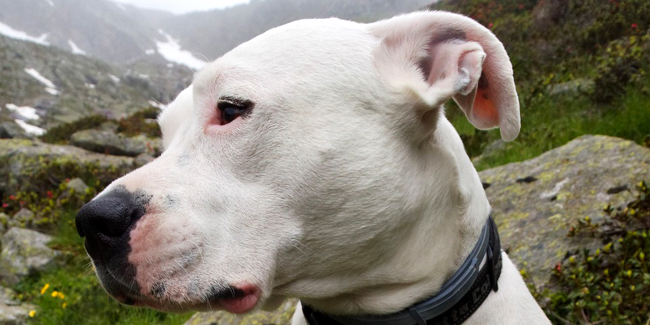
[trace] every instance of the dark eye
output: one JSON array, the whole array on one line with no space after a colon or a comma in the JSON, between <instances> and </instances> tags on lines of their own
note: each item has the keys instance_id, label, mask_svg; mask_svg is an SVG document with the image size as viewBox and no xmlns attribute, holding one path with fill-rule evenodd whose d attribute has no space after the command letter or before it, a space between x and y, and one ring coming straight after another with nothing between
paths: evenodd
<instances>
[{"instance_id":1,"label":"dark eye","mask_svg":"<svg viewBox=\"0 0 650 325\"><path fill-rule=\"evenodd\" d=\"M249 102L234 103L229 101L222 101L224 102L219 102L217 107L220 113L220 117L221 125L225 125L233 121L239 117L245 115L249 112L250 106L251 106Z\"/></svg>"}]
</instances>

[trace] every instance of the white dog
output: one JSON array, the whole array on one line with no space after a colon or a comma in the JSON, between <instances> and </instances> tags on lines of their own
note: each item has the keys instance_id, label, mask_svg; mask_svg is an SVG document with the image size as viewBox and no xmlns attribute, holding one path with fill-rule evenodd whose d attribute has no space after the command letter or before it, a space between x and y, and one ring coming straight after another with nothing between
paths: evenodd
<instances>
[{"instance_id":1,"label":"white dog","mask_svg":"<svg viewBox=\"0 0 650 325\"><path fill-rule=\"evenodd\" d=\"M196 74L193 86L182 92L159 118L166 150L157 160L117 180L78 213L77 226L106 291L120 302L171 311L221 309L240 314L261 307L272 308L287 297L298 297L309 310L326 318L306 319L298 308L293 324L328 323L327 316L344 323L398 324L380 315L411 315L408 324L424 324L429 318L414 306L435 296L458 270L472 272L493 265L500 255L492 234L490 248L482 245L490 208L480 181L458 135L444 115L443 103L454 98L473 125L481 129L500 127L503 140L514 140L520 129L519 108L510 61L502 45L489 30L465 16L442 12L419 12L369 24L332 19L297 21L271 30L239 46ZM465 324L550 324L512 263L504 252L498 265L487 271L499 284L484 283L485 302L472 307ZM454 284L445 300L461 289Z\"/></svg>"}]
</instances>

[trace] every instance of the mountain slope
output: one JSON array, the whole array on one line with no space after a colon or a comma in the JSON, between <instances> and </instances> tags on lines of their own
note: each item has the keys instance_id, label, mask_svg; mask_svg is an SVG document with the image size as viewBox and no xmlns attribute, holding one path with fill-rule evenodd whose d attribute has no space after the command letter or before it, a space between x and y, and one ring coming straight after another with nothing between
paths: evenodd
<instances>
[{"instance_id":1,"label":"mountain slope","mask_svg":"<svg viewBox=\"0 0 650 325\"><path fill-rule=\"evenodd\" d=\"M161 19L172 15L164 12L146 11L127 6L120 5L104 0L19 0L0 0L0 22L31 35L39 36L46 33L45 41L55 46L71 51L76 47L82 51L94 56L110 62L121 63L128 62L146 56L146 51L157 47L154 40L158 35L154 24Z\"/></svg>"},{"instance_id":2,"label":"mountain slope","mask_svg":"<svg viewBox=\"0 0 650 325\"><path fill-rule=\"evenodd\" d=\"M232 7L224 10L190 13L185 15L168 17L163 23L161 28L180 40L180 44L186 49L204 56L209 60L213 60L240 44L262 33L267 30L295 20L307 18L326 18L335 17L363 22L368 22L390 17L397 14L414 11L434 2L436 0L357 0L353 1L345 0L252 0L249 4Z\"/></svg>"},{"instance_id":3,"label":"mountain slope","mask_svg":"<svg viewBox=\"0 0 650 325\"><path fill-rule=\"evenodd\" d=\"M336 17L360 21L371 21L422 8L435 0L254 0L247 4L224 9L176 16L166 12L142 9L106 0L0 0L0 34L3 25L19 32L23 32L42 42L73 52L93 56L112 63L131 63L137 60L160 61L161 57L168 61L186 65L194 69L202 67L206 61L211 61L243 42L256 36L271 28L299 19Z\"/></svg>"},{"instance_id":4,"label":"mountain slope","mask_svg":"<svg viewBox=\"0 0 650 325\"><path fill-rule=\"evenodd\" d=\"M115 66L90 57L72 54L54 47L41 45L0 36L0 120L17 119L35 125L47 128L63 122L68 122L90 114L97 113L110 117L119 117L144 107L150 106L152 102L167 103L191 81L191 71L185 68L148 63L142 63L133 69Z\"/></svg>"}]
</instances>

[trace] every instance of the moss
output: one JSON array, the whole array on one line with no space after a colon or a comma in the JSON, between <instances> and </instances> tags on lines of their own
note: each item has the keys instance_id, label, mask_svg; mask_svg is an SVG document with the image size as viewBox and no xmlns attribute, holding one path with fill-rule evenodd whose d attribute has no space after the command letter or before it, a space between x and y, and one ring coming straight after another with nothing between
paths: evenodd
<instances>
[{"instance_id":1,"label":"moss","mask_svg":"<svg viewBox=\"0 0 650 325\"><path fill-rule=\"evenodd\" d=\"M160 111L158 108L150 107L139 111L126 118L119 120L119 125L118 132L122 133L128 136L135 136L140 134L144 134L150 137L161 137L162 135L158 124L152 120L156 119Z\"/></svg>"},{"instance_id":2,"label":"moss","mask_svg":"<svg viewBox=\"0 0 650 325\"><path fill-rule=\"evenodd\" d=\"M155 107L149 107L137 111L130 116L117 120L118 127L117 132L122 133L128 136L135 136L140 134L144 134L150 137L161 137L161 133L158 124L154 121L159 113L159 109ZM61 124L48 130L48 132L39 138L43 141L52 144L67 144L72 134L79 131L95 128L110 120L102 115L95 114L75 120L71 122Z\"/></svg>"},{"instance_id":3,"label":"moss","mask_svg":"<svg viewBox=\"0 0 650 325\"><path fill-rule=\"evenodd\" d=\"M46 143L59 144L66 144L72 134L78 131L94 128L109 120L104 116L100 115L92 115L81 118L73 122L65 123L49 129L47 133L39 138Z\"/></svg>"}]
</instances>

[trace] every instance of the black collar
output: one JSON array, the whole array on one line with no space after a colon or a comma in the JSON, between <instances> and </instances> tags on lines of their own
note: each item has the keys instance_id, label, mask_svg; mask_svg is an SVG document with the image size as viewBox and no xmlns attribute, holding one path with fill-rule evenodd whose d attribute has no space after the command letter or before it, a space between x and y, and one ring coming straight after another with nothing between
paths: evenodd
<instances>
[{"instance_id":1,"label":"black collar","mask_svg":"<svg viewBox=\"0 0 650 325\"><path fill-rule=\"evenodd\" d=\"M461 324L471 316L485 300L491 291L498 291L497 281L501 272L502 264L500 242L497 227L490 215L482 231L480 239L468 257L461 266L443 286L437 294L424 301L415 304L399 312L386 315L341 316L329 315L319 312L304 304L302 306L305 317L309 325L451 325ZM483 267L479 268L483 261L485 261Z\"/></svg>"}]
</instances>

